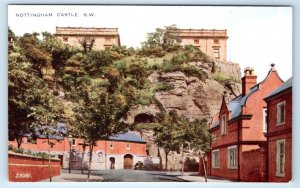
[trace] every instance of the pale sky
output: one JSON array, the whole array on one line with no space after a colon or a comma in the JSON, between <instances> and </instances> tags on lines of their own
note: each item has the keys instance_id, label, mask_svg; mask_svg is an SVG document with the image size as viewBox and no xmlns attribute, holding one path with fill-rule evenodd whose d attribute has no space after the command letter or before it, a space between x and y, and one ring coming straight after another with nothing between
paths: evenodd
<instances>
[{"instance_id":1,"label":"pale sky","mask_svg":"<svg viewBox=\"0 0 300 188\"><path fill-rule=\"evenodd\" d=\"M130 47L139 47L141 42L145 41L146 33L150 32L154 32L155 28L176 24L178 28L207 29L226 29L229 37L227 44L227 60L240 64L241 70L248 66L253 67L258 77L258 81L262 81L266 76L270 68L270 63L275 63L279 74L284 81L292 76L292 8L288 7L246 7L196 6L95 6L70 6L40 5L36 6L30 5L12 5L8 7L8 24L15 34L19 36L27 33L48 31L54 34L56 26L73 27L111 27L118 28L121 40L121 44ZM16 17L22 13L52 13L51 17ZM57 16L62 13L77 13L78 17L73 17ZM90 17L84 17L83 13L92 13L96 16Z\"/></svg>"}]
</instances>

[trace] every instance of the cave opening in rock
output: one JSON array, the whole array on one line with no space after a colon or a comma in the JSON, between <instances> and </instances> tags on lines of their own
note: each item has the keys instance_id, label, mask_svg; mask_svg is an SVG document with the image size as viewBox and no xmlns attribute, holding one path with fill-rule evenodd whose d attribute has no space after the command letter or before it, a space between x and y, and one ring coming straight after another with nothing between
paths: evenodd
<instances>
[{"instance_id":1,"label":"cave opening in rock","mask_svg":"<svg viewBox=\"0 0 300 188\"><path fill-rule=\"evenodd\" d=\"M142 114L137 114L139 115L135 116L134 121L136 124L141 123L150 123L154 122L154 116L150 114L140 113Z\"/></svg>"}]
</instances>

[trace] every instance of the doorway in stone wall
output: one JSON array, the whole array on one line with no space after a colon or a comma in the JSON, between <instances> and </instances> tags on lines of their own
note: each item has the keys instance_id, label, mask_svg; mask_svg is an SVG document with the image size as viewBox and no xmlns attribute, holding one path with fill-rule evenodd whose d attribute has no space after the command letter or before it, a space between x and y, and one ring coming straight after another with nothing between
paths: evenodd
<instances>
[{"instance_id":1,"label":"doorway in stone wall","mask_svg":"<svg viewBox=\"0 0 300 188\"><path fill-rule=\"evenodd\" d=\"M133 167L133 156L130 154L126 154L124 157L124 169L132 169Z\"/></svg>"},{"instance_id":2,"label":"doorway in stone wall","mask_svg":"<svg viewBox=\"0 0 300 188\"><path fill-rule=\"evenodd\" d=\"M115 158L114 157L110 157L109 159L110 163L110 169L115 169Z\"/></svg>"}]
</instances>

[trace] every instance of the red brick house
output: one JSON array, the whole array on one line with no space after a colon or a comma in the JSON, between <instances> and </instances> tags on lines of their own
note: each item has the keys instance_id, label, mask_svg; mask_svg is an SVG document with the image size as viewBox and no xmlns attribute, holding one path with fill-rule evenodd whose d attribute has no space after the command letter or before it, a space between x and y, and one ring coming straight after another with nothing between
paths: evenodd
<instances>
[{"instance_id":1,"label":"red brick house","mask_svg":"<svg viewBox=\"0 0 300 188\"><path fill-rule=\"evenodd\" d=\"M101 169L132 169L137 162L140 161L144 162L147 156L146 149L146 142L138 136L133 132L128 132L120 135L112 136L107 140L100 140L96 142L96 146L94 146L92 165L92 169L96 170ZM68 169L70 157L71 159L71 169L80 169L81 165L83 148L82 146L83 140L75 138L72 139L71 148L67 137L56 137L50 139L54 144L51 150L51 154L61 159L61 166ZM35 152L48 152L47 139L40 135L35 142L29 142L27 137L24 137L23 142L21 148ZM88 146L85 150L84 163L84 167L87 168L89 155ZM8 141L12 146L17 147L16 141ZM70 148L72 152L70 156Z\"/></svg>"},{"instance_id":2,"label":"red brick house","mask_svg":"<svg viewBox=\"0 0 300 188\"><path fill-rule=\"evenodd\" d=\"M267 175L270 182L287 182L291 180L292 176L292 112L292 77L266 97L265 100L267 102L268 126L268 132L267 136L268 146L267 152L268 150L268 160L267 167L268 171Z\"/></svg>"},{"instance_id":3,"label":"red brick house","mask_svg":"<svg viewBox=\"0 0 300 188\"><path fill-rule=\"evenodd\" d=\"M208 153L207 170L208 175L239 181L251 181L253 182L266 181L266 142L267 140L265 135L267 130L266 123L266 112L267 104L263 99L279 86L283 83L274 67L274 63L265 79L259 83L257 83L257 76L255 76L253 68L246 68L244 72L245 74L242 80L242 94L231 100L226 96L224 95L219 113L214 117L209 131L215 136L215 139L211 146L212 150Z\"/></svg>"}]
</instances>

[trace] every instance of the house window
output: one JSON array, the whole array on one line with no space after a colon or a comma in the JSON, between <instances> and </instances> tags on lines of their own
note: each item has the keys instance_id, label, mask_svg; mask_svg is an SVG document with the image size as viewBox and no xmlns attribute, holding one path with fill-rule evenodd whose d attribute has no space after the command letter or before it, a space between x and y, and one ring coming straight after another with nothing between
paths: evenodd
<instances>
[{"instance_id":1,"label":"house window","mask_svg":"<svg viewBox=\"0 0 300 188\"><path fill-rule=\"evenodd\" d=\"M219 168L220 167L219 160L219 150L213 150L212 153L212 168Z\"/></svg>"},{"instance_id":2,"label":"house window","mask_svg":"<svg viewBox=\"0 0 300 188\"><path fill-rule=\"evenodd\" d=\"M276 176L284 177L285 160L285 139L281 139L283 140L277 140L276 143L277 147L276 152Z\"/></svg>"},{"instance_id":3,"label":"house window","mask_svg":"<svg viewBox=\"0 0 300 188\"><path fill-rule=\"evenodd\" d=\"M277 106L277 126L281 125L285 123L285 101L278 103Z\"/></svg>"},{"instance_id":4,"label":"house window","mask_svg":"<svg viewBox=\"0 0 300 188\"><path fill-rule=\"evenodd\" d=\"M222 135L226 134L226 123L227 125L226 120L226 114L223 114L222 116L221 129L221 133Z\"/></svg>"},{"instance_id":5,"label":"house window","mask_svg":"<svg viewBox=\"0 0 300 188\"><path fill-rule=\"evenodd\" d=\"M126 149L129 150L130 150L130 144L128 142L126 145Z\"/></svg>"},{"instance_id":6,"label":"house window","mask_svg":"<svg viewBox=\"0 0 300 188\"><path fill-rule=\"evenodd\" d=\"M213 50L213 54L214 58L219 59L220 57L219 48L214 48Z\"/></svg>"},{"instance_id":7,"label":"house window","mask_svg":"<svg viewBox=\"0 0 300 188\"><path fill-rule=\"evenodd\" d=\"M66 42L68 42L68 37L63 37L63 41Z\"/></svg>"},{"instance_id":8,"label":"house window","mask_svg":"<svg viewBox=\"0 0 300 188\"><path fill-rule=\"evenodd\" d=\"M198 39L194 39L194 44L199 44L199 40Z\"/></svg>"},{"instance_id":9,"label":"house window","mask_svg":"<svg viewBox=\"0 0 300 188\"><path fill-rule=\"evenodd\" d=\"M114 143L112 142L110 142L110 149L113 149L114 147Z\"/></svg>"},{"instance_id":10,"label":"house window","mask_svg":"<svg viewBox=\"0 0 300 188\"><path fill-rule=\"evenodd\" d=\"M232 147L228 147L228 168L232 169L236 169L237 167L237 147L235 146L230 146Z\"/></svg>"},{"instance_id":11,"label":"house window","mask_svg":"<svg viewBox=\"0 0 300 188\"><path fill-rule=\"evenodd\" d=\"M266 133L267 131L267 108L263 108L263 133Z\"/></svg>"}]
</instances>

